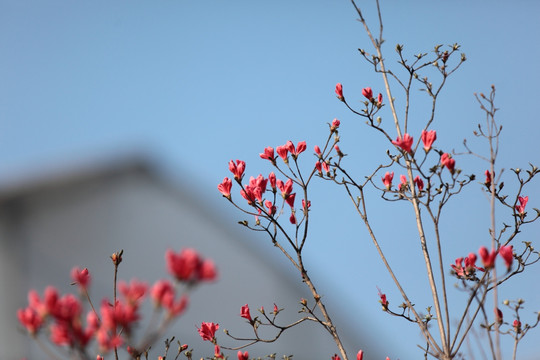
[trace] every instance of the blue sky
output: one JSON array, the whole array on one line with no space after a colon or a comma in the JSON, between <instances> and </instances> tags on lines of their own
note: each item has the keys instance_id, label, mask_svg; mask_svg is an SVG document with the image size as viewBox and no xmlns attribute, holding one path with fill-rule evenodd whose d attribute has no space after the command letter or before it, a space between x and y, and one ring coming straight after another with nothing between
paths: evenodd
<instances>
[{"instance_id":1,"label":"blue sky","mask_svg":"<svg viewBox=\"0 0 540 360\"><path fill-rule=\"evenodd\" d=\"M77 164L92 158L104 158L134 151L154 155L170 173L197 187L202 199L217 211L230 210L218 194L215 185L228 175L227 162L234 157L248 162L247 175L264 174L272 170L257 156L265 147L306 140L310 151L327 137L327 123L337 116L342 122L342 149L349 154L348 163L362 177L384 158L387 145L335 98L334 85L343 82L347 98L361 100L361 88L369 86L382 93L382 83L356 51L370 45L349 1L112 1L26 1L4 0L0 2L0 153L0 180ZM434 45L460 43L469 60L451 79L443 93L433 128L439 132L438 147L460 151L463 138L473 139L472 132L483 117L473 97L473 92L488 92L491 84L496 84L499 120L503 126L500 167L526 167L529 161L540 165L537 138L540 128L537 116L540 46L540 3L532 1L383 1L387 64L395 67L395 43L403 43L408 54L430 51ZM418 358L418 352L412 344L419 340L417 330L378 311L376 285L382 288L395 306L401 301L343 192L323 183L314 186L313 215L317 220L306 255L328 298L343 299L350 309L350 320L379 332L391 358ZM420 304L430 305L424 289L423 265L413 253L419 250L407 206L389 207L372 194L373 223L390 255ZM476 184L464 193L463 200L450 204L445 228L449 262L487 243L487 203ZM531 304L540 302L540 291L527 285L531 280L519 283L505 294L508 298L523 297ZM470 157L456 157L458 167L481 176L486 165ZM419 132L424 116L423 94L415 92L418 122L411 126ZM530 207L540 207L540 188L537 180L529 190ZM375 25L373 3L364 1L369 24ZM523 355L535 348L530 335L523 345ZM522 233L532 241L539 226ZM382 109L383 120L391 118L388 109ZM241 216L227 211L232 223ZM389 329L404 335L389 337ZM538 275L538 267L531 269L529 276ZM306 152L306 165L314 162ZM483 143L472 141L481 152ZM528 287L526 295L516 291Z\"/></svg>"}]
</instances>

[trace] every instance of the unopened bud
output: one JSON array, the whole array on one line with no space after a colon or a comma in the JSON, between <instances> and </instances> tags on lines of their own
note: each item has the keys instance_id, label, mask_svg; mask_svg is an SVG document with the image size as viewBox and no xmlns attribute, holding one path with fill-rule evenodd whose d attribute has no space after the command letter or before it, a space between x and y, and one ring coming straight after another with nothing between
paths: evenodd
<instances>
[{"instance_id":1,"label":"unopened bud","mask_svg":"<svg viewBox=\"0 0 540 360\"><path fill-rule=\"evenodd\" d=\"M118 266L122 261L123 250L119 251L121 252L116 252L112 254L110 258L115 266Z\"/></svg>"}]
</instances>

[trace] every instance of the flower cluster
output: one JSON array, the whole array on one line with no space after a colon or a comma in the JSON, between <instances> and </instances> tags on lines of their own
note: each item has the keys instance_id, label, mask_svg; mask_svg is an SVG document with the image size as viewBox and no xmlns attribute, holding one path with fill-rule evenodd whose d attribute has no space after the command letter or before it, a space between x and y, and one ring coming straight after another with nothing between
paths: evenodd
<instances>
[{"instance_id":1,"label":"flower cluster","mask_svg":"<svg viewBox=\"0 0 540 360\"><path fill-rule=\"evenodd\" d=\"M483 267L476 266L477 257L475 253L471 253L465 258L460 257L455 260L455 264L451 265L454 274L459 278L471 280L476 279L475 275L476 269L483 272L488 269L492 269L495 265L496 255L500 255L504 262L508 271L511 269L514 257L513 252L513 246L509 246L500 246L498 250L493 250L489 251L485 246L480 247L478 253L482 262Z\"/></svg>"},{"instance_id":2,"label":"flower cluster","mask_svg":"<svg viewBox=\"0 0 540 360\"><path fill-rule=\"evenodd\" d=\"M175 286L168 280L159 280L151 288L144 282L133 279L128 283L120 280L117 285L119 296L113 302L106 298L102 300L98 308L85 311L83 302L76 296L72 294L61 295L55 287L50 286L46 288L42 296L35 290L28 291L28 307L16 311L19 321L26 329L30 335L35 336L42 332L49 334L50 342L57 346L66 347L81 354L87 354L89 344L95 341L101 354L125 346L128 352L136 354L147 349L134 349L132 337L134 328L141 318L140 310L142 303L149 293L157 310L165 310L166 314L160 327L168 324L169 320L182 314L188 305L188 295L177 296ZM212 260L203 260L197 252L192 249L184 249L178 253L168 250L166 254L167 268L177 281L187 282L192 287L200 282L214 280L218 274ZM89 270L74 268L71 273L74 284L78 284L79 289L89 300L88 289L91 278ZM115 253L111 258L116 268L121 261L121 253Z\"/></svg>"}]
</instances>

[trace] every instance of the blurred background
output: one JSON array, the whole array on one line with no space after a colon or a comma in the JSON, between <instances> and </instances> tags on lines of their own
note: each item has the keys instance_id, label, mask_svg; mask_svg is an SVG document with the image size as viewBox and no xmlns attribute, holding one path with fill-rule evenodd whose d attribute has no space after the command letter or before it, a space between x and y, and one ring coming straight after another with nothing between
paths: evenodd
<instances>
[{"instance_id":1,"label":"blurred background","mask_svg":"<svg viewBox=\"0 0 540 360\"><path fill-rule=\"evenodd\" d=\"M91 1L27 1L3 0L0 4L0 175L2 255L0 296L3 344L19 344L10 348L27 350L23 335L16 332L15 310L26 305L26 290L53 284L69 289L68 271L74 266L88 267L103 290L110 279L109 255L123 247L126 253L125 279L135 276L151 282L164 273L164 249L190 246L215 259L223 273L218 284L200 290L198 297L219 299L224 306L201 317L202 306L190 309L194 317L177 325L187 333L196 331L194 324L221 319L242 324L238 316L240 306L249 301L252 308L272 306L277 300L294 318L302 289L288 290L301 283L266 238L235 225L245 218L225 201L215 188L229 172L227 164L230 159L246 160L246 176L270 173L269 163L258 158L265 147L306 140L309 150L300 158L307 169L313 165L312 146L322 144L328 133L327 123L340 118L341 150L349 155L344 162L360 179L385 160L390 145L335 99L335 83L342 82L346 99L360 108L362 88L369 86L384 94L382 81L358 53L358 47L371 52L370 43L349 1ZM537 138L540 131L537 110L540 46L540 3L532 1L455 1L451 3L416 1L382 1L387 66L398 69L395 44L405 44L405 55L430 52L435 45L459 43L468 60L449 80L441 95L433 128L438 132L437 149L462 152L464 137L478 153L487 154L487 144L471 134L486 119L472 94L489 91L493 83L497 89L498 122L503 125L497 170L511 195L517 187L511 169L540 164ZM379 311L377 286L386 294L392 307L403 302L343 190L317 180L312 187L312 228L305 254L308 269L348 337L347 346L352 355L361 347L372 347L369 358L413 359L422 355L415 345L423 344L418 328ZM406 204L385 203L377 192L369 193L371 223L410 297L422 309L432 305L411 210ZM455 156L457 167L479 179L448 205L442 227L447 267L456 259L489 244L489 202L481 190L486 163L473 156ZM540 308L540 292L537 286L538 266L533 266L512 284L501 289L499 299L526 299L522 322L533 323ZM416 83L413 93L410 133L417 139L426 121L429 102ZM530 216L539 207L540 189L537 179L525 190ZM525 338L519 348L519 359L535 359L535 331ZM374 2L359 2L372 29L377 26ZM481 357L480 344L486 344L479 330L479 340L465 345L463 352ZM538 224L524 228L519 241L538 241ZM337 351L329 344L313 350L324 360ZM281 348L288 350L305 335L302 330ZM384 107L379 114L391 130L390 110ZM458 310L466 295L450 290ZM502 211L498 215L498 226L513 219ZM508 355L513 345L506 338L503 351ZM205 354L208 344L197 344L197 350ZM259 279L253 269L272 276ZM8 358L27 356L13 350ZM394 92L400 106L402 93L396 88ZM295 351L295 358L314 358Z\"/></svg>"}]
</instances>

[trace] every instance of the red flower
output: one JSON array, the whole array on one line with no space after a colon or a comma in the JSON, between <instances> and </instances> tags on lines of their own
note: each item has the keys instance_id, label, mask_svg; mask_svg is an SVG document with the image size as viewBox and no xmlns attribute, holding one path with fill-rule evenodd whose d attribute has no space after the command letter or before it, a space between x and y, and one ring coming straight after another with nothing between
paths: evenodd
<instances>
[{"instance_id":1,"label":"red flower","mask_svg":"<svg viewBox=\"0 0 540 360\"><path fill-rule=\"evenodd\" d=\"M479 250L479 254L482 260L483 266L487 269L493 268L495 263L495 259L497 254L497 250L491 250L491 252L488 252L487 248L482 246Z\"/></svg>"},{"instance_id":2,"label":"red flower","mask_svg":"<svg viewBox=\"0 0 540 360\"><path fill-rule=\"evenodd\" d=\"M307 146L306 141L302 141L298 143L296 148L295 150L294 144L290 141L289 140L285 146L287 149L291 154L294 159L296 159L300 153L304 152L306 150Z\"/></svg>"},{"instance_id":3,"label":"red flower","mask_svg":"<svg viewBox=\"0 0 540 360\"><path fill-rule=\"evenodd\" d=\"M138 304L143 299L146 294L148 287L148 285L133 278L128 285L125 281L119 281L118 288L119 290L127 301L132 304Z\"/></svg>"},{"instance_id":4,"label":"red flower","mask_svg":"<svg viewBox=\"0 0 540 360\"><path fill-rule=\"evenodd\" d=\"M29 306L24 309L19 309L17 312L17 316L19 321L27 330L32 335L36 333L40 328L43 322L43 318L40 316L36 310Z\"/></svg>"},{"instance_id":5,"label":"red flower","mask_svg":"<svg viewBox=\"0 0 540 360\"><path fill-rule=\"evenodd\" d=\"M339 128L340 124L340 119L339 121L336 117L332 122L330 129L331 132L333 132Z\"/></svg>"},{"instance_id":6,"label":"red flower","mask_svg":"<svg viewBox=\"0 0 540 360\"><path fill-rule=\"evenodd\" d=\"M225 177L222 183L217 186L218 189L221 194L225 197L229 199L230 199L231 195L230 190L231 192L232 184L232 180L231 180L227 177Z\"/></svg>"},{"instance_id":7,"label":"red flower","mask_svg":"<svg viewBox=\"0 0 540 360\"><path fill-rule=\"evenodd\" d=\"M499 249L499 254L503 259L505 263L508 270L511 268L513 260L513 248L510 244L510 246L501 246Z\"/></svg>"},{"instance_id":8,"label":"red flower","mask_svg":"<svg viewBox=\"0 0 540 360\"><path fill-rule=\"evenodd\" d=\"M243 353L240 351L239 350L237 354L238 360L247 360L249 359L249 355L248 351L246 351Z\"/></svg>"},{"instance_id":9,"label":"red flower","mask_svg":"<svg viewBox=\"0 0 540 360\"><path fill-rule=\"evenodd\" d=\"M271 172L268 177L268 179L270 183L271 188L274 190L276 189L276 177L274 172Z\"/></svg>"},{"instance_id":10,"label":"red flower","mask_svg":"<svg viewBox=\"0 0 540 360\"><path fill-rule=\"evenodd\" d=\"M382 105L383 97L381 93L379 93L377 99L377 106L380 108Z\"/></svg>"},{"instance_id":11,"label":"red flower","mask_svg":"<svg viewBox=\"0 0 540 360\"><path fill-rule=\"evenodd\" d=\"M332 356L331 360L341 360L341 358L336 354L333 356Z\"/></svg>"},{"instance_id":12,"label":"red flower","mask_svg":"<svg viewBox=\"0 0 540 360\"><path fill-rule=\"evenodd\" d=\"M241 317L246 319L250 322L252 322L252 319L250 314L250 310L248 304L245 304L245 305L241 307L241 311L240 315Z\"/></svg>"},{"instance_id":13,"label":"red flower","mask_svg":"<svg viewBox=\"0 0 540 360\"><path fill-rule=\"evenodd\" d=\"M356 357L357 360L363 360L363 351L361 350L359 350Z\"/></svg>"},{"instance_id":14,"label":"red flower","mask_svg":"<svg viewBox=\"0 0 540 360\"><path fill-rule=\"evenodd\" d=\"M287 146L277 146L276 151L281 158L282 158L285 163L288 163L288 157L287 159L288 154L288 150Z\"/></svg>"},{"instance_id":15,"label":"red flower","mask_svg":"<svg viewBox=\"0 0 540 360\"><path fill-rule=\"evenodd\" d=\"M233 160L230 160L229 165L229 169L233 174L235 179L240 181L243 177L243 176L245 169L245 162L240 160L236 160L236 165Z\"/></svg>"},{"instance_id":16,"label":"red flower","mask_svg":"<svg viewBox=\"0 0 540 360\"><path fill-rule=\"evenodd\" d=\"M305 213L309 209L311 205L311 201L308 200L307 205L305 199L302 199L302 207Z\"/></svg>"},{"instance_id":17,"label":"red flower","mask_svg":"<svg viewBox=\"0 0 540 360\"><path fill-rule=\"evenodd\" d=\"M518 319L514 320L513 325L514 328L517 333L521 333L521 323Z\"/></svg>"},{"instance_id":18,"label":"red flower","mask_svg":"<svg viewBox=\"0 0 540 360\"><path fill-rule=\"evenodd\" d=\"M485 173L486 178L485 183L485 185L489 187L491 184L492 179L491 174L492 173L488 170L486 170Z\"/></svg>"},{"instance_id":19,"label":"red flower","mask_svg":"<svg viewBox=\"0 0 540 360\"><path fill-rule=\"evenodd\" d=\"M279 312L278 306L274 303L273 313L276 314Z\"/></svg>"},{"instance_id":20,"label":"red flower","mask_svg":"<svg viewBox=\"0 0 540 360\"><path fill-rule=\"evenodd\" d=\"M73 268L71 272L71 276L72 280L80 286L82 290L86 291L91 279L88 269L86 268L82 270L80 268L76 267L74 268Z\"/></svg>"},{"instance_id":21,"label":"red flower","mask_svg":"<svg viewBox=\"0 0 540 360\"><path fill-rule=\"evenodd\" d=\"M383 183L388 191L391 187L392 186L392 182L394 174L394 172L388 173L390 172L386 172L384 177L382 179Z\"/></svg>"},{"instance_id":22,"label":"red flower","mask_svg":"<svg viewBox=\"0 0 540 360\"><path fill-rule=\"evenodd\" d=\"M421 190L422 192L424 185L424 183L422 179L417 175L414 179L414 181L420 192Z\"/></svg>"},{"instance_id":23,"label":"red flower","mask_svg":"<svg viewBox=\"0 0 540 360\"><path fill-rule=\"evenodd\" d=\"M294 204L296 193L291 193L293 194L288 195L285 200L290 207L293 208L294 208Z\"/></svg>"},{"instance_id":24,"label":"red flower","mask_svg":"<svg viewBox=\"0 0 540 360\"><path fill-rule=\"evenodd\" d=\"M199 334L205 342L206 340L210 341L213 341L215 337L215 333L219 328L219 324L216 324L212 322L202 322L201 326L198 330Z\"/></svg>"},{"instance_id":25,"label":"red flower","mask_svg":"<svg viewBox=\"0 0 540 360\"><path fill-rule=\"evenodd\" d=\"M293 187L293 183L291 179L288 179L286 183L278 179L276 183L278 188L281 192L283 198L286 199L292 191Z\"/></svg>"},{"instance_id":26,"label":"red flower","mask_svg":"<svg viewBox=\"0 0 540 360\"><path fill-rule=\"evenodd\" d=\"M455 164L455 160L453 159L449 153L444 153L441 157L441 164L446 167L448 168L452 175L454 172Z\"/></svg>"},{"instance_id":27,"label":"red flower","mask_svg":"<svg viewBox=\"0 0 540 360\"><path fill-rule=\"evenodd\" d=\"M403 138L399 137L391 143L399 147L404 151L411 154L411 150L413 142L413 137L411 137L408 133L404 133Z\"/></svg>"},{"instance_id":28,"label":"red flower","mask_svg":"<svg viewBox=\"0 0 540 360\"><path fill-rule=\"evenodd\" d=\"M317 145L315 145L314 150L317 156L320 158L322 154L320 147Z\"/></svg>"},{"instance_id":29,"label":"red flower","mask_svg":"<svg viewBox=\"0 0 540 360\"><path fill-rule=\"evenodd\" d=\"M295 225L297 223L296 219L295 214L296 213L292 212L290 217L289 220L291 224Z\"/></svg>"},{"instance_id":30,"label":"red flower","mask_svg":"<svg viewBox=\"0 0 540 360\"><path fill-rule=\"evenodd\" d=\"M407 185L408 185L407 181L407 177L404 175L400 175L400 184L398 186L398 190L401 191L405 189L406 189Z\"/></svg>"},{"instance_id":31,"label":"red flower","mask_svg":"<svg viewBox=\"0 0 540 360\"><path fill-rule=\"evenodd\" d=\"M214 357L220 359L224 359L224 355L221 353L220 346L216 344L214 348Z\"/></svg>"},{"instance_id":32,"label":"red flower","mask_svg":"<svg viewBox=\"0 0 540 360\"><path fill-rule=\"evenodd\" d=\"M268 214L271 215L275 214L277 210L276 207L271 201L267 200L265 202L265 206L266 206L268 210Z\"/></svg>"},{"instance_id":33,"label":"red flower","mask_svg":"<svg viewBox=\"0 0 540 360\"><path fill-rule=\"evenodd\" d=\"M330 168L328 163L326 162L322 162L322 168L327 175L330 171Z\"/></svg>"},{"instance_id":34,"label":"red flower","mask_svg":"<svg viewBox=\"0 0 540 360\"><path fill-rule=\"evenodd\" d=\"M386 294L383 294L379 288L377 286L378 292L378 294L380 298L379 302L380 302L384 311L386 311L388 308L389 302L387 301Z\"/></svg>"},{"instance_id":35,"label":"red flower","mask_svg":"<svg viewBox=\"0 0 540 360\"><path fill-rule=\"evenodd\" d=\"M340 83L336 84L335 92L339 100L344 101L344 99L342 85L343 84Z\"/></svg>"},{"instance_id":36,"label":"red flower","mask_svg":"<svg viewBox=\"0 0 540 360\"><path fill-rule=\"evenodd\" d=\"M267 147L264 149L264 153L261 153L260 156L263 159L267 159L271 161L273 163L275 163L274 153L274 149L271 147Z\"/></svg>"},{"instance_id":37,"label":"red flower","mask_svg":"<svg viewBox=\"0 0 540 360\"><path fill-rule=\"evenodd\" d=\"M373 93L371 88L369 87L362 89L362 95L368 99L369 100L373 99Z\"/></svg>"},{"instance_id":38,"label":"red flower","mask_svg":"<svg viewBox=\"0 0 540 360\"><path fill-rule=\"evenodd\" d=\"M528 201L528 196L523 197L519 196L518 199L520 205L516 205L515 207L516 211L520 214L524 214L525 212L525 208Z\"/></svg>"},{"instance_id":39,"label":"red flower","mask_svg":"<svg viewBox=\"0 0 540 360\"><path fill-rule=\"evenodd\" d=\"M429 152L431 148L433 143L436 139L437 138L436 131L434 130L429 131L423 130L421 134L421 139L424 145L424 151Z\"/></svg>"},{"instance_id":40,"label":"red flower","mask_svg":"<svg viewBox=\"0 0 540 360\"><path fill-rule=\"evenodd\" d=\"M191 282L204 281L211 281L215 279L217 275L214 263L210 260L202 260L198 253L192 249L183 249L178 253L174 253L171 249L167 250L165 255L168 272L172 275L179 281Z\"/></svg>"}]
</instances>

